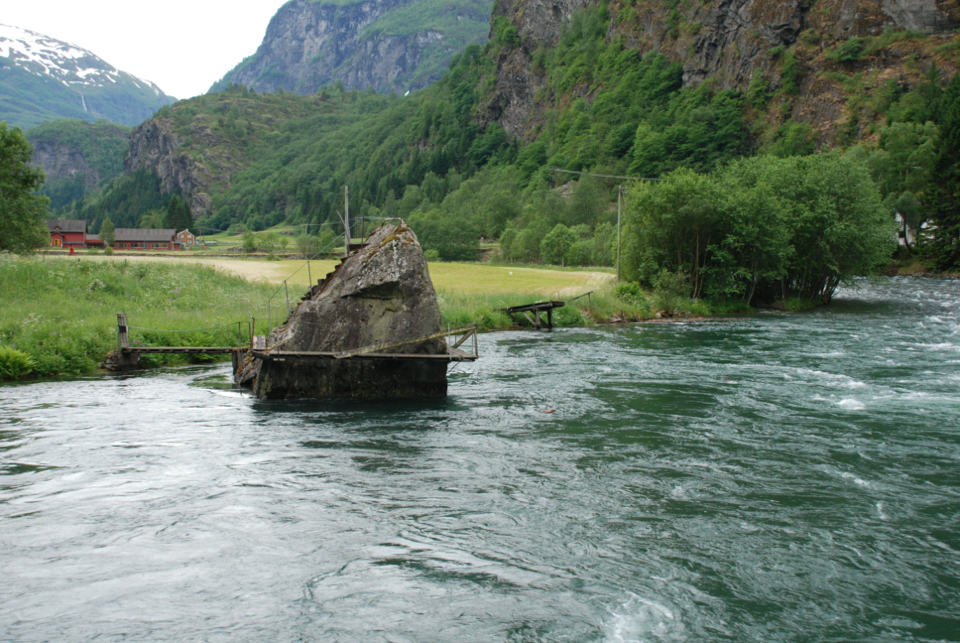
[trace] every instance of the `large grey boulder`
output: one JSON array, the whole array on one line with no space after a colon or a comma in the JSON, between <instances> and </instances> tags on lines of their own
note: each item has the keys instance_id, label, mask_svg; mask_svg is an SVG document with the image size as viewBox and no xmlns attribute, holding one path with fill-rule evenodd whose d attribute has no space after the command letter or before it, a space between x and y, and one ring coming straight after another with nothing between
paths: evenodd
<instances>
[{"instance_id":1,"label":"large grey boulder","mask_svg":"<svg viewBox=\"0 0 960 643\"><path fill-rule=\"evenodd\" d=\"M268 351L340 352L389 343L388 353L441 355L447 352L446 343L440 339L403 344L442 331L442 319L422 248L412 230L403 222L378 228L360 249L356 250L296 307L286 324L272 332L267 341ZM351 358L312 360L259 361L252 387L258 398L267 399L308 397L323 398L411 399L441 397L447 395L446 360L388 360Z\"/></svg>"}]
</instances>

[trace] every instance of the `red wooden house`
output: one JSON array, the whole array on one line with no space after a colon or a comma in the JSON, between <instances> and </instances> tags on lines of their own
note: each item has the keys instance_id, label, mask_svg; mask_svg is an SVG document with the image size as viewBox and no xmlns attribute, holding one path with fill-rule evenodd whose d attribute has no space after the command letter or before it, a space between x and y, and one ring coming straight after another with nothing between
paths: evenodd
<instances>
[{"instance_id":1,"label":"red wooden house","mask_svg":"<svg viewBox=\"0 0 960 643\"><path fill-rule=\"evenodd\" d=\"M47 219L47 224L51 235L50 242L50 246L54 247L73 248L81 249L86 247L88 223L84 220Z\"/></svg>"}]
</instances>

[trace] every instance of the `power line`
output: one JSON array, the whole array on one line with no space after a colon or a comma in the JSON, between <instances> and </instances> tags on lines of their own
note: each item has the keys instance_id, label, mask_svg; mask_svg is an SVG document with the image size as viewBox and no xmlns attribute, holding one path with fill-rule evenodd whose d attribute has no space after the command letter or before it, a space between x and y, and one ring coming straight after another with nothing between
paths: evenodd
<instances>
[{"instance_id":1,"label":"power line","mask_svg":"<svg viewBox=\"0 0 960 643\"><path fill-rule=\"evenodd\" d=\"M649 181L661 181L664 179L658 178L630 177L624 176L610 175L587 172L588 171L572 171L553 166L546 168L551 171L571 174L592 176L597 177L624 180Z\"/></svg>"}]
</instances>

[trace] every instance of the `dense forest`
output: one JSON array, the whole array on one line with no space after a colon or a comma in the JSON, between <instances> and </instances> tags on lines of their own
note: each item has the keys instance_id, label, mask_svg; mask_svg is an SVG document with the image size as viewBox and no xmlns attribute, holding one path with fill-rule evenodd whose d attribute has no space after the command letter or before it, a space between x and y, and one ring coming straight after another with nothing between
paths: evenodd
<instances>
[{"instance_id":1,"label":"dense forest","mask_svg":"<svg viewBox=\"0 0 960 643\"><path fill-rule=\"evenodd\" d=\"M955 178L957 145L960 90L932 57L913 86L894 79L869 88L856 61L902 43L947 51L923 34L900 32L849 40L825 52L839 62L826 75L845 88L849 115L829 142L809 124L792 119L790 106L798 94L796 58L805 41L770 53L782 73L779 83L756 78L743 91L720 90L711 81L684 87L682 67L654 50L643 55L608 34L611 12L604 3L574 12L555 47L536 49L531 62L546 81L537 100L550 107L525 139L510 137L496 121L479 124L494 90L496 57L519 43L516 29L501 17L493 21L490 41L455 56L446 75L434 85L405 97L326 86L313 95L258 94L240 86L161 108L153 120L180 138L179 152L210 176L209 209L193 213L204 228L260 230L282 222L339 229L344 185L350 185L353 211L367 217L404 217L411 222L431 256L448 260L475 259L481 239L499 240L499 260L577 265L610 265L614 260L617 185L625 184L630 251L627 276L651 285L664 272L683 274L691 295L741 298L799 296L829 298L839 279L871 271L891 254L896 215L940 270L956 266ZM843 226L873 226L863 236L879 241L844 268L835 248L817 258L820 276L786 277L805 261L802 244L833 242L797 230L796 217L835 217L853 193L834 193L816 177L839 170L870 210L859 212ZM648 204L679 190L694 198L708 183L717 195L710 214L721 218L699 250L667 256L665 246L655 250ZM109 214L118 225L136 225L144 215L166 210L170 198L151 169L142 167L117 178L105 190L64 207L97 223ZM746 252L742 235L748 227L756 238L779 239L759 269L729 268L727 282L710 280L724 264L718 256ZM783 160L824 152L831 144L839 150L818 162L800 163ZM782 184L785 174L806 185L804 194ZM762 222L743 219L751 209L771 218ZM818 210L801 201L823 197Z\"/></svg>"}]
</instances>

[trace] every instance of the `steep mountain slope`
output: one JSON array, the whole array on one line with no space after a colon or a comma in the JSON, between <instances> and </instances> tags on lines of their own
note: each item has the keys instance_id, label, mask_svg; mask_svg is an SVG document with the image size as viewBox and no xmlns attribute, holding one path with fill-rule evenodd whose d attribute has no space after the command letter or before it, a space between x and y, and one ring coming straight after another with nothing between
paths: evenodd
<instances>
[{"instance_id":1,"label":"steep mountain slope","mask_svg":"<svg viewBox=\"0 0 960 643\"><path fill-rule=\"evenodd\" d=\"M41 193L51 198L51 208L60 208L77 199L82 198L85 193L105 185L124 171L123 163L129 151L129 128L104 121L92 123L75 119L63 119L47 122L27 130L26 137L34 149L33 163L42 167L47 177Z\"/></svg>"},{"instance_id":2,"label":"steep mountain slope","mask_svg":"<svg viewBox=\"0 0 960 643\"><path fill-rule=\"evenodd\" d=\"M401 93L427 86L441 77L453 55L468 45L486 41L492 0L291 0L279 10L269 24L264 40L257 52L228 73L210 89L217 92L236 82L260 92L273 92L279 89L304 94L314 93L321 87L339 80L349 89L366 89L371 86L380 92L394 91Z\"/></svg>"},{"instance_id":3,"label":"steep mountain slope","mask_svg":"<svg viewBox=\"0 0 960 643\"><path fill-rule=\"evenodd\" d=\"M26 128L46 121L65 117L93 121L101 118L126 125L135 125L152 115L157 108L174 101L154 84L117 69L87 50L37 33L0 24L0 120Z\"/></svg>"},{"instance_id":4,"label":"steep mountain slope","mask_svg":"<svg viewBox=\"0 0 960 643\"><path fill-rule=\"evenodd\" d=\"M844 121L861 119L849 111L849 94L863 94L880 85L895 83L902 91L916 85L933 61L950 74L958 68L957 42L953 30L960 26L960 4L955 0L620 0L609 3L585 0L499 0L491 17L494 32L513 34L497 54L497 86L486 102L481 121L500 123L510 135L530 140L543 122L544 112L567 99L548 85L547 74L536 54L556 44L575 10L594 5L609 8L605 39L642 54L654 51L682 66L684 86L695 86L706 81L718 89L747 91L752 85L771 95L785 88L789 90L778 105L779 117L812 124L821 134L822 143L832 142ZM574 93L589 100L597 90L586 77Z\"/></svg>"}]
</instances>

